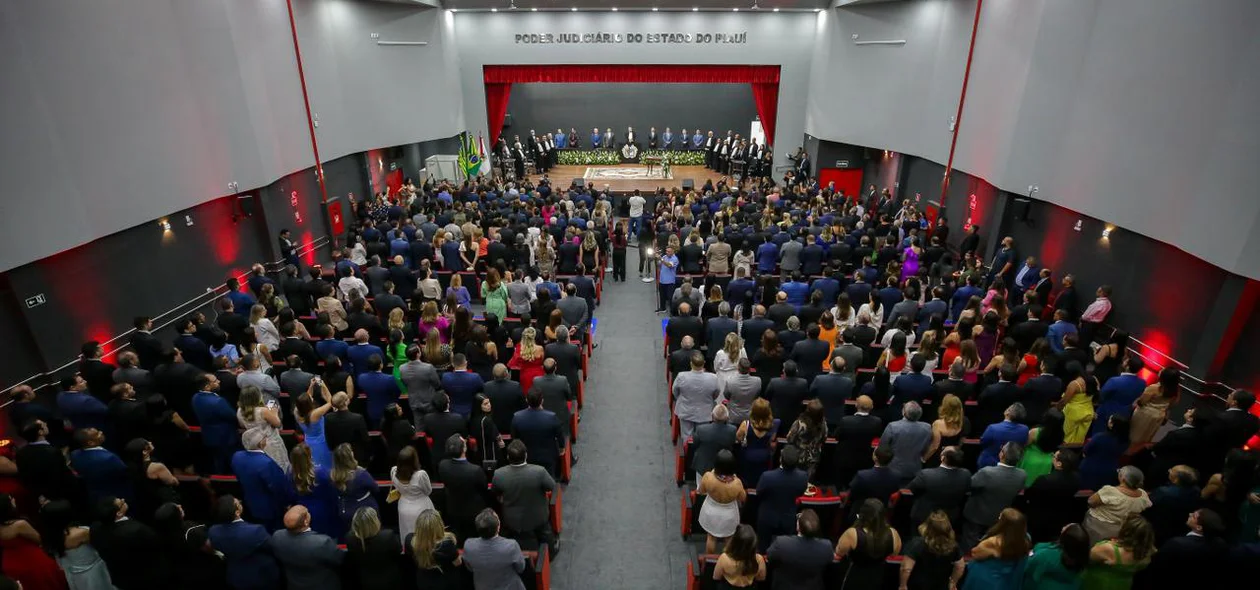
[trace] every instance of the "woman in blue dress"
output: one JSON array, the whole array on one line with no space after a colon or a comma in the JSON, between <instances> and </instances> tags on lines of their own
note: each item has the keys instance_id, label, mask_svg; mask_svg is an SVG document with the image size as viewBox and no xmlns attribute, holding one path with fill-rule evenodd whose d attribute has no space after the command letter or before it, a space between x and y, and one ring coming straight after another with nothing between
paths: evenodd
<instances>
[{"instance_id":1,"label":"woman in blue dress","mask_svg":"<svg viewBox=\"0 0 1260 590\"><path fill-rule=\"evenodd\" d=\"M340 539L344 532L343 522L340 517L337 491L334 487L327 469L316 466L312 459L311 448L304 442L299 444L290 452L290 478L299 504L307 508L311 516L311 528L316 532L327 535L335 539Z\"/></svg>"},{"instance_id":2,"label":"woman in blue dress","mask_svg":"<svg viewBox=\"0 0 1260 590\"><path fill-rule=\"evenodd\" d=\"M762 473L771 468L774 451L774 443L780 420L773 418L769 402L764 398L760 397L753 401L748 419L738 427L736 437L742 448L739 458L738 477L747 487L755 488Z\"/></svg>"},{"instance_id":3,"label":"woman in blue dress","mask_svg":"<svg viewBox=\"0 0 1260 590\"><path fill-rule=\"evenodd\" d=\"M304 441L310 449L310 453L315 466L326 471L331 470L333 464L332 455L325 439L323 418L332 408L331 395L326 384L320 378L316 378L311 381L306 392L298 396L294 403L294 411L297 423L304 435ZM317 407L313 398L313 392L317 387L323 403Z\"/></svg>"},{"instance_id":4,"label":"woman in blue dress","mask_svg":"<svg viewBox=\"0 0 1260 590\"><path fill-rule=\"evenodd\" d=\"M375 496L378 486L375 480L366 470L359 466L350 443L341 443L334 452L334 466L330 475L332 483L338 494L340 515L343 524L348 528L355 514L360 508L367 507L380 510Z\"/></svg>"},{"instance_id":5,"label":"woman in blue dress","mask_svg":"<svg viewBox=\"0 0 1260 590\"><path fill-rule=\"evenodd\" d=\"M1031 545L1027 532L1026 517L1016 509L1006 508L1001 512L998 522L989 529L984 537L971 551L971 560L967 566L962 590L1021 590L1026 561Z\"/></svg>"},{"instance_id":6,"label":"woman in blue dress","mask_svg":"<svg viewBox=\"0 0 1260 590\"><path fill-rule=\"evenodd\" d=\"M1117 484L1117 472L1120 460L1129 447L1129 420L1123 416L1113 415L1107 420L1106 430L1091 437L1083 448L1084 459L1080 463L1079 469L1082 489L1098 490L1107 485Z\"/></svg>"}]
</instances>

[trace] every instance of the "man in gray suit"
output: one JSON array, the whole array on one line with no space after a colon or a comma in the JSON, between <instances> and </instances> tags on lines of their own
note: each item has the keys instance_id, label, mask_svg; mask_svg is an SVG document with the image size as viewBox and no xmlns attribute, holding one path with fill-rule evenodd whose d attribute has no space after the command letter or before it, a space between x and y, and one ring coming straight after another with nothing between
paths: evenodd
<instances>
[{"instance_id":1,"label":"man in gray suit","mask_svg":"<svg viewBox=\"0 0 1260 590\"><path fill-rule=\"evenodd\" d=\"M375 296L384 292L384 282L389 279L390 275L389 270L383 267L380 256L372 256L369 260L369 267L363 273L370 295Z\"/></svg>"},{"instance_id":2,"label":"man in gray suit","mask_svg":"<svg viewBox=\"0 0 1260 590\"><path fill-rule=\"evenodd\" d=\"M803 243L798 239L791 239L780 247L779 253L780 267L783 277L787 277L800 269L800 255L804 247Z\"/></svg>"},{"instance_id":3,"label":"man in gray suit","mask_svg":"<svg viewBox=\"0 0 1260 590\"><path fill-rule=\"evenodd\" d=\"M568 379L564 376L558 374L558 364L552 357L543 361L544 375L536 377L531 385L531 392L538 392L542 399L542 409L555 413L561 424L567 438L572 435L569 424L571 414L569 403L576 399L576 395L571 387Z\"/></svg>"},{"instance_id":4,"label":"man in gray suit","mask_svg":"<svg viewBox=\"0 0 1260 590\"><path fill-rule=\"evenodd\" d=\"M961 466L964 460L963 452L959 447L951 446L941 450L941 466L922 470L907 487L916 496L910 514L914 527L926 520L931 513L938 510L943 511L950 519L956 529L961 525L961 514L970 487L971 473Z\"/></svg>"},{"instance_id":5,"label":"man in gray suit","mask_svg":"<svg viewBox=\"0 0 1260 590\"><path fill-rule=\"evenodd\" d=\"M526 463L527 455L525 444L518 440L513 440L506 449L508 465L495 470L492 482L493 488L502 496L503 520L506 536L516 540L527 550L535 550L544 542L554 556L558 547L549 520L549 501L546 494L556 488L556 482L544 467Z\"/></svg>"},{"instance_id":6,"label":"man in gray suit","mask_svg":"<svg viewBox=\"0 0 1260 590\"><path fill-rule=\"evenodd\" d=\"M520 547L516 541L499 536L501 523L497 514L491 508L486 508L477 515L475 522L478 537L466 539L463 558L465 564L472 573L476 590L526 590L520 575L525 569L525 560Z\"/></svg>"},{"instance_id":7,"label":"man in gray suit","mask_svg":"<svg viewBox=\"0 0 1260 590\"><path fill-rule=\"evenodd\" d=\"M241 361L242 372L237 375L236 380L237 387L242 390L251 385L256 387L262 392L264 402L274 401L278 403L278 399L281 389L275 378L263 372L258 355L246 354Z\"/></svg>"},{"instance_id":8,"label":"man in gray suit","mask_svg":"<svg viewBox=\"0 0 1260 590\"><path fill-rule=\"evenodd\" d=\"M718 452L724 449L733 450L736 440L736 427L729 423L729 411L725 405L717 404L711 413L712 422L697 426L693 435L693 443L695 450L691 467L696 471L696 481L699 482L703 474L713 469Z\"/></svg>"},{"instance_id":9,"label":"man in gray suit","mask_svg":"<svg viewBox=\"0 0 1260 590\"><path fill-rule=\"evenodd\" d=\"M134 352L129 351L118 354L118 368L113 371L112 376L114 383L128 383L132 385L141 399L152 391L152 377L150 371L140 368L138 355Z\"/></svg>"},{"instance_id":10,"label":"man in gray suit","mask_svg":"<svg viewBox=\"0 0 1260 590\"><path fill-rule=\"evenodd\" d=\"M569 282L562 292L562 297L555 305L561 312L563 321L566 325L574 327L580 333L585 333L590 318L588 304L584 298L577 296L576 286Z\"/></svg>"},{"instance_id":11,"label":"man in gray suit","mask_svg":"<svg viewBox=\"0 0 1260 590\"><path fill-rule=\"evenodd\" d=\"M893 450L894 458L889 466L905 484L913 479L921 470L925 454L932 441L932 426L920 421L922 410L918 403L911 401L904 404L902 408L902 419L888 424L880 438L880 445L887 446Z\"/></svg>"},{"instance_id":12,"label":"man in gray suit","mask_svg":"<svg viewBox=\"0 0 1260 590\"><path fill-rule=\"evenodd\" d=\"M271 540L272 550L284 573L288 590L340 590L340 568L345 556L345 551L338 548L336 541L329 536L312 531L310 527L311 519L309 512L304 506L299 505L291 508L285 513L284 520L285 529L274 532Z\"/></svg>"},{"instance_id":13,"label":"man in gray suit","mask_svg":"<svg viewBox=\"0 0 1260 590\"><path fill-rule=\"evenodd\" d=\"M424 414L434 412L432 404L436 393L441 390L441 381L434 366L420 359L421 349L419 345L411 344L407 348L405 352L408 361L399 368L399 375L408 396L408 402L412 410L415 424L421 424Z\"/></svg>"},{"instance_id":14,"label":"man in gray suit","mask_svg":"<svg viewBox=\"0 0 1260 590\"><path fill-rule=\"evenodd\" d=\"M674 291L670 305L671 315L679 315L678 309L681 304L685 302L690 304L691 311L698 313L703 304L703 299L702 294L699 289L694 288L689 280L685 280L681 284L679 288ZM715 344L709 341L711 349ZM720 342L715 345L720 348L721 344Z\"/></svg>"},{"instance_id":15,"label":"man in gray suit","mask_svg":"<svg viewBox=\"0 0 1260 590\"><path fill-rule=\"evenodd\" d=\"M757 377L750 374L751 364L748 358L741 358L737 364L738 373L727 380L723 394L729 413L729 423L737 425L748 419L753 401L760 396L762 389L762 381Z\"/></svg>"},{"instance_id":16,"label":"man in gray suit","mask_svg":"<svg viewBox=\"0 0 1260 590\"><path fill-rule=\"evenodd\" d=\"M1024 486L1026 475L1025 471L1016 467L1023 457L1023 449L1018 443L1008 442L1001 449L998 464L980 469L970 480L971 496L963 510L964 525L959 548L967 552L978 543L986 531L997 521L1002 510L1012 505Z\"/></svg>"},{"instance_id":17,"label":"man in gray suit","mask_svg":"<svg viewBox=\"0 0 1260 590\"><path fill-rule=\"evenodd\" d=\"M895 304L893 307L888 320L885 325L894 326L899 318L909 318L912 322L917 318L919 305L917 299L915 299L913 291L908 288L903 289L903 300Z\"/></svg>"},{"instance_id":18,"label":"man in gray suit","mask_svg":"<svg viewBox=\"0 0 1260 590\"><path fill-rule=\"evenodd\" d=\"M304 370L301 359L297 354L291 354L286 359L286 369L279 377L281 391L288 393L295 398L302 393L307 391L315 375Z\"/></svg>"},{"instance_id":19,"label":"man in gray suit","mask_svg":"<svg viewBox=\"0 0 1260 590\"><path fill-rule=\"evenodd\" d=\"M846 330L838 330L836 337L836 345L832 353L832 358L838 357L843 358L845 362L842 374L846 376L856 383L856 371L862 367L865 354L862 348L846 341L844 334Z\"/></svg>"}]
</instances>

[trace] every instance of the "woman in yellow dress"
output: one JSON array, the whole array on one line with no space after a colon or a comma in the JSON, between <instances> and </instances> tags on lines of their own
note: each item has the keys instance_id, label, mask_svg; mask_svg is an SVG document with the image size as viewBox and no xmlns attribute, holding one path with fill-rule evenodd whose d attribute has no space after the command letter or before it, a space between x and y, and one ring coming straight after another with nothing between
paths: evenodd
<instances>
[{"instance_id":1,"label":"woman in yellow dress","mask_svg":"<svg viewBox=\"0 0 1260 590\"><path fill-rule=\"evenodd\" d=\"M1072 361L1065 367L1070 380L1058 405L1065 415L1064 444L1083 444L1095 415L1094 401L1098 390L1097 383L1091 375L1087 375L1084 368L1078 362Z\"/></svg>"}]
</instances>

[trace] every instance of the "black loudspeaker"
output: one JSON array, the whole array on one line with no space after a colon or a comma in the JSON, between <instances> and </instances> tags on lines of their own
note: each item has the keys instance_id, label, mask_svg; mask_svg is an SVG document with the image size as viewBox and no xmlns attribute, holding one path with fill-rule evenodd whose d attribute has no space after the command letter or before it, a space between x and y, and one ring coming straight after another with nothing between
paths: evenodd
<instances>
[{"instance_id":1,"label":"black loudspeaker","mask_svg":"<svg viewBox=\"0 0 1260 590\"><path fill-rule=\"evenodd\" d=\"M695 190L695 183L694 179L688 178L682 179L682 190Z\"/></svg>"},{"instance_id":2,"label":"black loudspeaker","mask_svg":"<svg viewBox=\"0 0 1260 590\"><path fill-rule=\"evenodd\" d=\"M253 216L255 204L253 195L241 195L237 197L237 209L239 217L249 217Z\"/></svg>"},{"instance_id":3,"label":"black loudspeaker","mask_svg":"<svg viewBox=\"0 0 1260 590\"><path fill-rule=\"evenodd\" d=\"M502 127L506 129L512 127L513 123L513 117L511 113L506 113L504 117L503 123Z\"/></svg>"},{"instance_id":4,"label":"black loudspeaker","mask_svg":"<svg viewBox=\"0 0 1260 590\"><path fill-rule=\"evenodd\" d=\"M1015 197L1012 202L1013 207L1014 219L1031 223L1031 199L1019 197Z\"/></svg>"},{"instance_id":5,"label":"black loudspeaker","mask_svg":"<svg viewBox=\"0 0 1260 590\"><path fill-rule=\"evenodd\" d=\"M580 188L584 187L585 183L584 178L578 177L579 178L574 178L571 185Z\"/></svg>"}]
</instances>

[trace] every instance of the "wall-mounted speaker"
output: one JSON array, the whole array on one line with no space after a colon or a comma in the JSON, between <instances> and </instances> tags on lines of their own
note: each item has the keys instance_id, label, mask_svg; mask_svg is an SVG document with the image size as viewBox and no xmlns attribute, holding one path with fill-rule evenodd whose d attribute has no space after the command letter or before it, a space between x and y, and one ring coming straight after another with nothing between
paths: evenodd
<instances>
[{"instance_id":1,"label":"wall-mounted speaker","mask_svg":"<svg viewBox=\"0 0 1260 590\"><path fill-rule=\"evenodd\" d=\"M1032 224L1031 213L1031 199L1024 197L1014 197L1012 204L1013 215L1015 220L1022 221Z\"/></svg>"},{"instance_id":2,"label":"wall-mounted speaker","mask_svg":"<svg viewBox=\"0 0 1260 590\"><path fill-rule=\"evenodd\" d=\"M583 177L579 177L572 180L571 186L581 188L585 186L585 181Z\"/></svg>"},{"instance_id":3,"label":"wall-mounted speaker","mask_svg":"<svg viewBox=\"0 0 1260 590\"><path fill-rule=\"evenodd\" d=\"M506 113L503 120L503 128L508 128L512 127L513 123L513 115L510 113Z\"/></svg>"},{"instance_id":4,"label":"wall-mounted speaker","mask_svg":"<svg viewBox=\"0 0 1260 590\"><path fill-rule=\"evenodd\" d=\"M250 217L254 214L255 208L255 199L253 195L238 195L236 203L237 216L245 218Z\"/></svg>"},{"instance_id":5,"label":"wall-mounted speaker","mask_svg":"<svg viewBox=\"0 0 1260 590\"><path fill-rule=\"evenodd\" d=\"M682 188L684 191L691 190L695 190L695 183L694 179L690 178L686 178L682 180Z\"/></svg>"}]
</instances>

